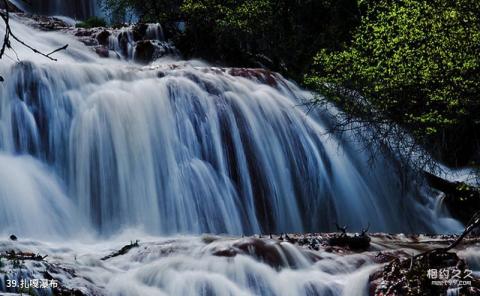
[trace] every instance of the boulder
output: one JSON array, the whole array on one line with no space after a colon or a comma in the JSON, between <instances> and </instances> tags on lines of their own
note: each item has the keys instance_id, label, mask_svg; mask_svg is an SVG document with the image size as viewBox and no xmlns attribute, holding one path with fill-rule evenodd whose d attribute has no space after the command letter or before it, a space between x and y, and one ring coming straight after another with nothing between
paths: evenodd
<instances>
[{"instance_id":1,"label":"boulder","mask_svg":"<svg viewBox=\"0 0 480 296\"><path fill-rule=\"evenodd\" d=\"M108 48L108 47L101 45L95 47L95 51L100 57L104 58L108 58L110 56L110 52Z\"/></svg>"},{"instance_id":2,"label":"boulder","mask_svg":"<svg viewBox=\"0 0 480 296\"><path fill-rule=\"evenodd\" d=\"M148 25L144 23L139 23L134 26L132 30L133 40L135 41L146 40L146 36Z\"/></svg>"},{"instance_id":3,"label":"boulder","mask_svg":"<svg viewBox=\"0 0 480 296\"><path fill-rule=\"evenodd\" d=\"M140 41L136 43L134 57L134 61L139 63L146 64L147 64L153 60L156 49L154 44L151 41L148 40L144 41Z\"/></svg>"},{"instance_id":4,"label":"boulder","mask_svg":"<svg viewBox=\"0 0 480 296\"><path fill-rule=\"evenodd\" d=\"M111 35L110 31L104 30L97 34L96 38L99 44L104 46L108 46L109 44L109 38Z\"/></svg>"},{"instance_id":5,"label":"boulder","mask_svg":"<svg viewBox=\"0 0 480 296\"><path fill-rule=\"evenodd\" d=\"M120 49L120 54L124 56L128 56L128 52L129 40L128 32L124 31L122 32L120 32L117 37L118 45Z\"/></svg>"}]
</instances>

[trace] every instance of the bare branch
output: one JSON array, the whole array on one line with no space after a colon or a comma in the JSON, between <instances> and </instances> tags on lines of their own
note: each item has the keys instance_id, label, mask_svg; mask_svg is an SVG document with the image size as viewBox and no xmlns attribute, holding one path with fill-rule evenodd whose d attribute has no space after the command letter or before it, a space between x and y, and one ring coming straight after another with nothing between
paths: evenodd
<instances>
[{"instance_id":1,"label":"bare branch","mask_svg":"<svg viewBox=\"0 0 480 296\"><path fill-rule=\"evenodd\" d=\"M362 228L362 230L360 236L365 236L367 233L370 227L370 222L369 222L367 227L366 228Z\"/></svg>"},{"instance_id":2,"label":"bare branch","mask_svg":"<svg viewBox=\"0 0 480 296\"><path fill-rule=\"evenodd\" d=\"M346 225L342 227L341 228L337 222L335 222L335 225L338 231L339 231L343 234L341 235L346 235L346 232L348 228L348 226Z\"/></svg>"},{"instance_id":3,"label":"bare branch","mask_svg":"<svg viewBox=\"0 0 480 296\"><path fill-rule=\"evenodd\" d=\"M35 53L40 55L53 61L57 61L58 60L50 56L51 55L62 50L67 50L68 44L56 49L49 53L44 53L25 42L14 34L11 28L10 23L9 1L5 0L2 0L5 8L4 12L0 12L0 17L5 24L5 33L2 46L0 50L0 59L2 59L5 54L6 49L12 49L11 44L11 39L13 39L25 47L32 50ZM0 82L5 80L0 76Z\"/></svg>"}]
</instances>

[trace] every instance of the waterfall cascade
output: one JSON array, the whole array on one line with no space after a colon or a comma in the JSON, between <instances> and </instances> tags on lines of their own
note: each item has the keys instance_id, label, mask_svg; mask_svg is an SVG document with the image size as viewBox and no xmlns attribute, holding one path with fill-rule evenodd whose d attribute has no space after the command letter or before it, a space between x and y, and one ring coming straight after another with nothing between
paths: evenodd
<instances>
[{"instance_id":1,"label":"waterfall cascade","mask_svg":"<svg viewBox=\"0 0 480 296\"><path fill-rule=\"evenodd\" d=\"M5 194L0 199L6 201L16 189L31 183L30 193L20 194L5 204L2 211L13 214L28 199L38 198L37 202L50 201L55 195L63 201L37 215L44 215L46 225L58 223L72 207L79 213L81 224L97 229L101 233L111 233L127 227L143 226L149 232L162 234L211 232L216 233L243 234L265 232L332 231L334 220L349 225L356 231L370 223L374 230L395 232L417 230L436 231L445 226L416 191L402 189L389 160L380 160L372 167L367 165L368 152L362 151L350 141L327 135L326 114L306 114L299 103L312 96L278 75L261 70L223 69L187 62L159 62L146 68L129 63L100 59L76 41L56 33L32 33L29 28L16 21L16 30L23 36L34 36L39 49L64 43L70 43L69 50L59 56L60 63L42 61L28 52L19 51L22 62L2 65L1 69L7 81L1 84L0 145L5 158L12 158L12 163L31 163L27 166L44 167L34 172L19 172L15 183L0 181L0 193ZM17 231L33 234L37 228L28 229L27 216L1 215L1 226L23 225ZM35 182L42 169L50 182ZM74 232L74 226L65 219L62 226Z\"/></svg>"},{"instance_id":2,"label":"waterfall cascade","mask_svg":"<svg viewBox=\"0 0 480 296\"><path fill-rule=\"evenodd\" d=\"M111 32L107 31L102 31L97 35L97 39L104 43L100 44L109 50L108 56L116 57L128 60L133 60L139 63L147 63L151 61L167 55L174 56L179 55L173 44L165 39L164 33L161 25L157 23L158 24L142 24L125 27L115 30ZM108 34L108 38L101 38Z\"/></svg>"},{"instance_id":3,"label":"waterfall cascade","mask_svg":"<svg viewBox=\"0 0 480 296\"><path fill-rule=\"evenodd\" d=\"M364 254L331 253L317 247L307 250L281 239L217 237L200 233L239 235L256 233L313 232L333 230L334 222L349 225L352 232L370 224L373 231L404 232L416 231L449 232L461 227L454 220L439 217L429 196L401 183L395 172L395 161L380 155L373 165L368 165L369 152L361 149L353 135L334 136L327 133L331 121L341 114L337 110L308 112L301 104L313 95L280 76L261 69L227 69L213 67L197 61L181 61L167 56L143 67L127 59L136 56L128 46L124 59L100 59L91 48L63 33L37 31L23 24L19 16L12 15L11 21L16 33L44 53L68 43L68 50L56 53L59 63L43 59L12 40L20 63L9 50L0 64L0 75L6 79L0 86L0 235L15 233L20 241L0 241L0 253L14 250L19 254L49 254L48 260L23 262L20 269L11 259L1 266L10 271L0 278L0 291L20 293L25 291L7 287L7 281L53 277L63 288L78 291L77 295L369 295L370 274L383 268L377 257L387 244L380 238L373 238L371 251ZM141 245L120 256L102 260L133 238L141 238ZM464 250L466 260L478 263L478 248ZM149 26L147 35L156 40L161 40L159 27ZM119 35L110 35L108 49L117 52ZM34 289L38 295L57 295L57 289ZM397 251L409 255L419 250ZM418 244L420 237L411 238Z\"/></svg>"}]
</instances>

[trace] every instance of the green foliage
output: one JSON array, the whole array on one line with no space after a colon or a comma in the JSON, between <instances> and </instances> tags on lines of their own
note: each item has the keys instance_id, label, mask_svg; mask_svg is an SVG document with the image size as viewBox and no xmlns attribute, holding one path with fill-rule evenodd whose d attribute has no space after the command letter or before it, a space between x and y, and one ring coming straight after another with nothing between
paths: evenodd
<instances>
[{"instance_id":1,"label":"green foliage","mask_svg":"<svg viewBox=\"0 0 480 296\"><path fill-rule=\"evenodd\" d=\"M139 16L140 20L144 22L164 22L178 19L180 11L179 9L183 0L99 0L110 14L114 22L123 22L125 14L133 13Z\"/></svg>"},{"instance_id":2,"label":"green foliage","mask_svg":"<svg viewBox=\"0 0 480 296\"><path fill-rule=\"evenodd\" d=\"M76 24L76 27L81 28L89 28L102 27L106 27L107 25L106 21L104 19L97 17L91 17L83 21Z\"/></svg>"},{"instance_id":3,"label":"green foliage","mask_svg":"<svg viewBox=\"0 0 480 296\"><path fill-rule=\"evenodd\" d=\"M480 119L479 106L480 78L480 2L476 0L461 0L457 1L439 0L365 0L360 1L363 14L360 26L354 34L352 44L343 51L320 50L315 59L315 71L304 80L307 84L326 94L347 112L358 117L380 122L386 119L399 124L409 130L419 142L451 163L459 163L458 159L472 156L472 151L478 148L476 141ZM447 159L449 154L454 159Z\"/></svg>"},{"instance_id":4,"label":"green foliage","mask_svg":"<svg viewBox=\"0 0 480 296\"><path fill-rule=\"evenodd\" d=\"M223 32L227 31L232 33L239 32L250 35L254 33L255 28L261 28L262 26L269 25L272 14L273 7L269 0L226 1L208 0L202 1L186 0L181 7L182 12L189 16L188 20L193 23L197 23L212 24L218 32Z\"/></svg>"},{"instance_id":5,"label":"green foliage","mask_svg":"<svg viewBox=\"0 0 480 296\"><path fill-rule=\"evenodd\" d=\"M231 62L231 59L237 59L237 62L244 63L247 58L245 54L258 45L254 40L258 34L263 34L262 30L271 26L272 14L272 10L271 5L268 0L224 1L210 0L200 1L186 0L183 4L181 8L186 17L187 30L185 34L184 42L198 45L190 49L184 46L187 50L187 54L207 58L213 57L216 61L224 61Z\"/></svg>"},{"instance_id":6,"label":"green foliage","mask_svg":"<svg viewBox=\"0 0 480 296\"><path fill-rule=\"evenodd\" d=\"M129 10L140 16L141 21L161 21L168 35L187 58L199 58L226 65L255 67L264 66L281 72L295 78L301 78L311 63L319 48L339 49L350 35L350 31L358 22L357 0L309 0L301 1L279 0L169 0L103 0L107 7L117 15ZM181 30L176 26L181 21L185 26L185 30Z\"/></svg>"},{"instance_id":7,"label":"green foliage","mask_svg":"<svg viewBox=\"0 0 480 296\"><path fill-rule=\"evenodd\" d=\"M343 41L348 38L350 29L356 24L358 10L355 0L308 0L304 1L270 0L230 0L226 1L214 0L186 0L181 7L182 13L185 18L187 26L184 41L195 45L188 53L188 47L184 46L189 56L197 56L237 66L264 66L281 72L295 78L301 77L312 61L313 57L319 48L340 48Z\"/></svg>"},{"instance_id":8,"label":"green foliage","mask_svg":"<svg viewBox=\"0 0 480 296\"><path fill-rule=\"evenodd\" d=\"M163 23L168 38L172 39L186 58L199 58L222 65L242 67L265 67L281 72L291 78L304 81L308 85L326 95L351 116L374 123L395 123L411 133L420 145L426 147L438 157L452 164L466 164L478 149L480 114L478 95L480 87L480 2L476 0L306 0L302 1L280 0L102 0L119 21L127 11L133 12L143 21L158 21ZM303 79L306 72L311 73Z\"/></svg>"}]
</instances>

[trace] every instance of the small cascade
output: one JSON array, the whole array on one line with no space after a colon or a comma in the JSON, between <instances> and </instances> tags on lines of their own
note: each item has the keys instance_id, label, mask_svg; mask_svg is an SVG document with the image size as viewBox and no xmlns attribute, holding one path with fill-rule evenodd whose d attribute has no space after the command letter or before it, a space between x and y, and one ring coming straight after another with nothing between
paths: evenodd
<instances>
[{"instance_id":1,"label":"small cascade","mask_svg":"<svg viewBox=\"0 0 480 296\"><path fill-rule=\"evenodd\" d=\"M111 52L122 59L133 60L139 63L148 63L151 61L167 55L178 55L177 51L171 43L165 40L162 28L160 24L138 24L127 27L124 27L118 30L102 31L97 36L97 40ZM103 39L108 35L108 40Z\"/></svg>"},{"instance_id":2,"label":"small cascade","mask_svg":"<svg viewBox=\"0 0 480 296\"><path fill-rule=\"evenodd\" d=\"M177 58L179 53L171 42L166 40L164 36L161 24L145 23L141 23L134 25L126 26L119 28L75 28L67 27L61 28L70 32L86 45L93 48L100 57L107 58L114 58L124 60L133 61L142 64L147 64L162 57L169 56L172 58Z\"/></svg>"}]
</instances>

